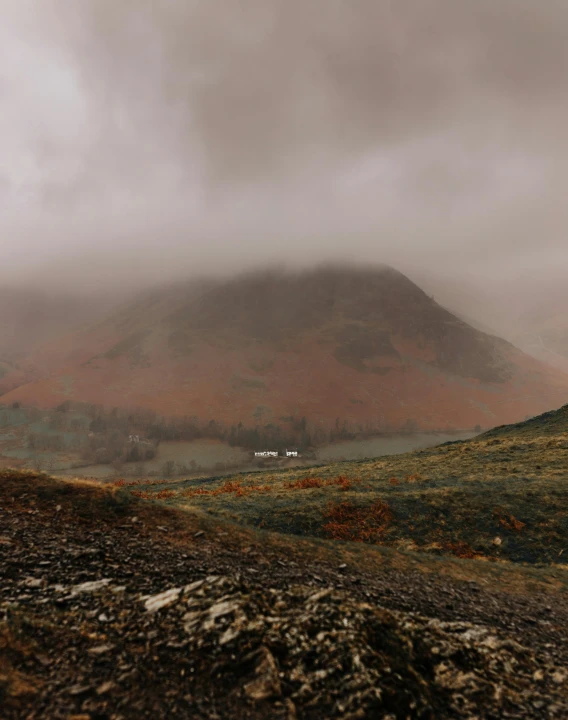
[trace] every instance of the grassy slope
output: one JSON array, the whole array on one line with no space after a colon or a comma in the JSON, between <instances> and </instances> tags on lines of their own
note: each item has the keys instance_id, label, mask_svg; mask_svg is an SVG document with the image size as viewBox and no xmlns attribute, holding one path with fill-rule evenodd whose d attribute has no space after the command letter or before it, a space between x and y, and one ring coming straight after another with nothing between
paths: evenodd
<instances>
[{"instance_id":1,"label":"grassy slope","mask_svg":"<svg viewBox=\"0 0 568 720\"><path fill-rule=\"evenodd\" d=\"M468 441L457 442L407 454L362 461L334 463L314 468L241 474L230 477L140 485L129 490L177 507L198 508L214 515L248 525L297 535L361 540L407 550L426 550L434 553L522 562L564 564L568 555L568 495L566 484L568 457L568 411L568 406L518 425L498 428ZM348 503L339 514L329 518L330 507ZM386 512L368 513L373 504Z\"/></svg>"},{"instance_id":2,"label":"grassy slope","mask_svg":"<svg viewBox=\"0 0 568 720\"><path fill-rule=\"evenodd\" d=\"M60 506L64 514L69 513L78 524L98 522L102 526L125 528L124 522L135 515L146 535L161 546L165 543L181 547L195 544L195 535L204 532L207 539L216 536L225 554L236 556L260 553L272 562L293 558L300 567L319 565L335 569L342 563L347 563L351 572L374 575L389 570L405 573L417 572L429 576L445 576L457 581L469 580L517 594L536 592L551 593L568 591L568 567L539 567L502 563L482 563L445 556L440 556L360 543L339 543L319 538L271 532L265 527L261 529L243 525L221 516L213 516L197 507L169 507L164 504L144 501L128 492L129 488L115 487L83 479L55 479L44 473L0 468L0 499L22 504L24 498L28 506L39 508Z\"/></svg>"}]
</instances>

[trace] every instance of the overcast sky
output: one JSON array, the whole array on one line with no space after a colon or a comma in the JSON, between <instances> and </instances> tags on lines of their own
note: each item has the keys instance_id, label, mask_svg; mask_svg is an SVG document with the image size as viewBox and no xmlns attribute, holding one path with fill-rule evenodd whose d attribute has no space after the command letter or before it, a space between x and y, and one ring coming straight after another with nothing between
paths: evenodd
<instances>
[{"instance_id":1,"label":"overcast sky","mask_svg":"<svg viewBox=\"0 0 568 720\"><path fill-rule=\"evenodd\" d=\"M336 259L387 262L427 284L444 277L457 290L515 303L568 277L568 2L559 0L0 0L0 282L54 282L79 289L141 283L217 270L227 272L283 260L295 266Z\"/></svg>"}]
</instances>

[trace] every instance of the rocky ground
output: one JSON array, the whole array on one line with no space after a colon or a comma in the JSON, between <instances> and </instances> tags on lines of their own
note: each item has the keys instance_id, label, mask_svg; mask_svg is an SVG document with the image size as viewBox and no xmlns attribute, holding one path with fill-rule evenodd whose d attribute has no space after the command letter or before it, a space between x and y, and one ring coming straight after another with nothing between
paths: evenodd
<instances>
[{"instance_id":1,"label":"rocky ground","mask_svg":"<svg viewBox=\"0 0 568 720\"><path fill-rule=\"evenodd\" d=\"M134 499L122 491L5 472L0 477L0 715L7 718L97 720L127 718L307 719L340 718L347 719L568 718L568 607L565 572L557 569L551 580L544 570L528 573L502 567L497 575L490 564L441 558L423 563L419 556L366 547L351 556L349 545L295 539L258 532Z\"/></svg>"}]
</instances>

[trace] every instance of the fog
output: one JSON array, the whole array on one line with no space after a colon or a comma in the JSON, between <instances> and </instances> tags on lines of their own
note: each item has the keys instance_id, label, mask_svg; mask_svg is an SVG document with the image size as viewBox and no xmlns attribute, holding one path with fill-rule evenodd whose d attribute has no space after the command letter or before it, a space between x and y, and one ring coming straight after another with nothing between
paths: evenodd
<instances>
[{"instance_id":1,"label":"fog","mask_svg":"<svg viewBox=\"0 0 568 720\"><path fill-rule=\"evenodd\" d=\"M568 181L568 7L563 0L271 0L0 0L0 283L77 292L109 292L213 272L224 274L277 262L297 267L335 259L391 263L441 300L493 327L506 327L509 318L556 290L568 273L566 186Z\"/></svg>"}]
</instances>

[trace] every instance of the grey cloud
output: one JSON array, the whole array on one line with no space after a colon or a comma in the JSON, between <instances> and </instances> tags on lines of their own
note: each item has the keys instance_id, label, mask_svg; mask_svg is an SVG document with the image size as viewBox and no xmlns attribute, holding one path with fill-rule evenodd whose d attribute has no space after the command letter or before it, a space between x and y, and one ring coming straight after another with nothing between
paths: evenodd
<instances>
[{"instance_id":1,"label":"grey cloud","mask_svg":"<svg viewBox=\"0 0 568 720\"><path fill-rule=\"evenodd\" d=\"M445 0L411 1L263 0L154 3L142 0L92 0L79 4L64 0L50 0L43 6L54 36L65 46L87 92L94 98L94 146L99 152L106 141L109 155L118 161L111 145L115 134L130 165L137 166L129 138L146 154L149 145L177 156L179 164L196 165L212 183L267 181L332 156L336 163L378 146L474 122L482 134L504 139L522 134L524 143L539 146L544 128L558 133L566 116L568 53L565 30L568 12L564 4L551 0L545 4L530 0L483 0L455 3ZM129 127L120 131L116 117L121 112Z\"/></svg>"},{"instance_id":2,"label":"grey cloud","mask_svg":"<svg viewBox=\"0 0 568 720\"><path fill-rule=\"evenodd\" d=\"M538 268L539 288L560 277L568 262L565 191L568 181L568 7L563 0L227 0L45 0L27 3L3 0L6 10L0 86L0 101L10 109L0 119L0 176L7 179L0 192L0 227L11 274L76 283L136 284L210 271L226 272L281 260L298 265L339 258L389 262L432 287L448 276L475 296L502 297L512 313L531 272Z\"/></svg>"}]
</instances>

